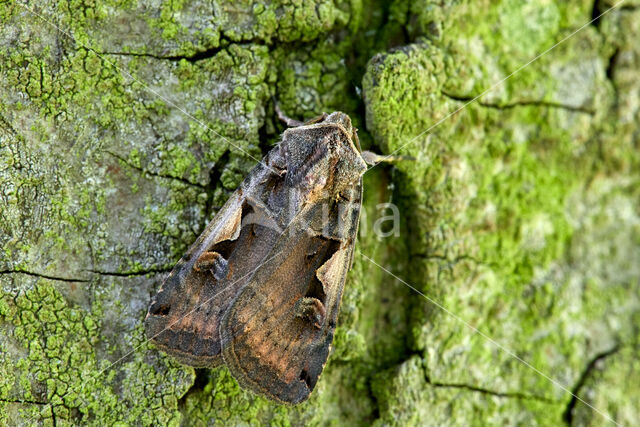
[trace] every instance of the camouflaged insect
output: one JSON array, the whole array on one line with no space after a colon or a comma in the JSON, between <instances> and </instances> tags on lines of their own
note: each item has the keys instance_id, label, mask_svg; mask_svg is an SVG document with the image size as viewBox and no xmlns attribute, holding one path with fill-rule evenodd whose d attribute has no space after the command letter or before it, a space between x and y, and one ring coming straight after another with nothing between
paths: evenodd
<instances>
[{"instance_id":1,"label":"camouflaged insect","mask_svg":"<svg viewBox=\"0 0 640 427\"><path fill-rule=\"evenodd\" d=\"M361 208L362 176L366 169L366 153L361 152L356 132L347 114L335 112L285 131L281 140L251 172L172 271L151 302L145 322L146 332L156 345L183 363L197 367L214 367L224 362L240 385L280 402L295 404L307 399L317 383L330 351L346 275L351 266Z\"/></svg>"}]
</instances>

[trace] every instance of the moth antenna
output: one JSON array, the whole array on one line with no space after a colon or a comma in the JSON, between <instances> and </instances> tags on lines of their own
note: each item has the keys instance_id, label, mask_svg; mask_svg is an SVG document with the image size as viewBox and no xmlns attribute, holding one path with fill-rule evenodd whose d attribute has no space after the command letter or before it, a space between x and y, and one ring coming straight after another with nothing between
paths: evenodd
<instances>
[{"instance_id":1,"label":"moth antenna","mask_svg":"<svg viewBox=\"0 0 640 427\"><path fill-rule=\"evenodd\" d=\"M325 120L328 116L328 114L324 112L323 113L304 122L288 117L280 108L278 103L274 98L273 100L275 108L275 111L279 119L283 122L289 127L297 127L305 125L309 125L321 122Z\"/></svg>"},{"instance_id":2,"label":"moth antenna","mask_svg":"<svg viewBox=\"0 0 640 427\"><path fill-rule=\"evenodd\" d=\"M403 155L396 156L392 155L381 155L374 153L370 151L362 151L361 155L363 159L368 165L372 166L376 165L380 163L395 163L405 161L416 161L415 157Z\"/></svg>"},{"instance_id":3,"label":"moth antenna","mask_svg":"<svg viewBox=\"0 0 640 427\"><path fill-rule=\"evenodd\" d=\"M301 126L305 123L304 122L293 119L284 114L280 108L278 103L274 98L275 111L278 117L278 119L285 123L288 127L296 127Z\"/></svg>"}]
</instances>

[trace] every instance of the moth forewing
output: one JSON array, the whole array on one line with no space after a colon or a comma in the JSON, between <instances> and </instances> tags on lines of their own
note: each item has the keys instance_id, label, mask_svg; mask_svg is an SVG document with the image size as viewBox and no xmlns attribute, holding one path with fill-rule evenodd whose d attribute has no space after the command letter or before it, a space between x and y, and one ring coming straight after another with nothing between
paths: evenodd
<instances>
[{"instance_id":1,"label":"moth forewing","mask_svg":"<svg viewBox=\"0 0 640 427\"><path fill-rule=\"evenodd\" d=\"M215 295L209 295L208 288L213 289L219 281L195 263L207 252L221 242L235 241L240 233L243 200L238 191L236 191L196 241L178 262L151 301L145 321L146 334L155 344L183 363L198 367L217 366L222 360L220 354L221 349L218 337L218 326L215 322L199 323L201 319L210 317L202 312L203 308L194 304L194 300L201 300L206 293L212 301L216 299Z\"/></svg>"},{"instance_id":2,"label":"moth forewing","mask_svg":"<svg viewBox=\"0 0 640 427\"><path fill-rule=\"evenodd\" d=\"M260 262L259 256L270 248L270 236L273 241L279 233L268 227L255 226L251 228L243 227L249 217L254 219L262 213L262 208L255 203L256 182L272 180L273 173L264 160L251 171L239 188L235 191L192 246L178 262L152 300L145 321L146 335L161 348L183 363L198 367L213 367L221 363L221 346L219 336L219 325L221 317L239 291L246 283L251 273ZM217 271L203 267L203 261L210 259L213 253L220 254L228 268L222 280L216 279ZM254 256L246 258L243 248L247 246L258 228L265 231L259 243L252 246Z\"/></svg>"},{"instance_id":3,"label":"moth forewing","mask_svg":"<svg viewBox=\"0 0 640 427\"><path fill-rule=\"evenodd\" d=\"M316 123L286 130L282 139L252 171L173 270L151 303L145 323L148 336L163 349L184 363L196 366L216 366L222 357L241 385L280 402L297 403L307 398L313 389L326 361L332 341L345 279L352 260L361 204L361 177L367 167L351 139L357 137L348 116L336 111Z\"/></svg>"},{"instance_id":4,"label":"moth forewing","mask_svg":"<svg viewBox=\"0 0 640 427\"><path fill-rule=\"evenodd\" d=\"M338 228L339 200L330 202L333 206L328 227L323 230L322 221L317 221L322 215L321 204L312 205L301 213L290 227L298 232L279 240L274 248L275 256L262 265L231 307L221 326L221 336L227 337L223 344L223 355L225 362L241 385L285 403L297 403L307 398L315 386L327 358L333 338L343 288L351 257L360 204L359 197L348 206L353 223L343 224L350 232ZM322 305L322 319L299 315L298 308L305 299L319 301ZM352 194L359 195L359 183Z\"/></svg>"}]
</instances>

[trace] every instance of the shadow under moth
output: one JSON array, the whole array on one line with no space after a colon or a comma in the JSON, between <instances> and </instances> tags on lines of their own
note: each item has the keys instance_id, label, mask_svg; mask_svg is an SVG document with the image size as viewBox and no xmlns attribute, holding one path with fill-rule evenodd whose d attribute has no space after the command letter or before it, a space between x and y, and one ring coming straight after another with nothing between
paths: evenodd
<instances>
[{"instance_id":1,"label":"shadow under moth","mask_svg":"<svg viewBox=\"0 0 640 427\"><path fill-rule=\"evenodd\" d=\"M214 367L224 362L241 386L279 402L295 404L307 399L317 383L330 351L346 275L351 266L361 208L362 178L373 153L361 152L355 129L346 113L336 112L285 130L280 141L249 174L174 268L152 300L145 321L146 334L160 348L181 362L196 367Z\"/></svg>"}]
</instances>

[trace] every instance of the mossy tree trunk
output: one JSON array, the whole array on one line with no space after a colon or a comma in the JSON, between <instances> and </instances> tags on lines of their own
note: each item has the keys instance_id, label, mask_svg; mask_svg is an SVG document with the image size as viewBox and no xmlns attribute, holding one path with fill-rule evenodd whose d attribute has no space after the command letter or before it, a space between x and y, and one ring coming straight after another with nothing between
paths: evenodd
<instances>
[{"instance_id":1,"label":"mossy tree trunk","mask_svg":"<svg viewBox=\"0 0 640 427\"><path fill-rule=\"evenodd\" d=\"M640 416L640 327L640 1L630 0L581 29L583 25L615 4L611 1L339 1L208 2L92 1L24 2L15 0L0 3L0 419L3 424L196 424L269 422L275 424L348 422L358 424L602 424L608 417L629 425ZM142 325L150 295L252 166L276 142L283 127L275 118L273 98L289 116L304 120L324 111L343 110L354 119L364 146L387 153L397 150L417 160L373 168L365 178L365 212L353 270L348 278L332 355L311 400L295 407L280 406L239 388L226 369L196 370L178 364L146 342ZM385 201L401 208L400 235L380 238L371 231ZM563 39L562 43L520 70L522 66Z\"/></svg>"}]
</instances>

